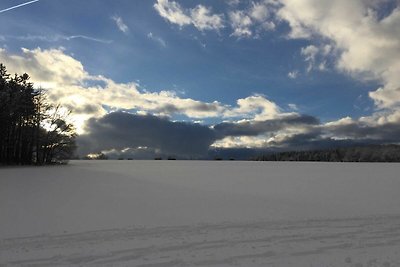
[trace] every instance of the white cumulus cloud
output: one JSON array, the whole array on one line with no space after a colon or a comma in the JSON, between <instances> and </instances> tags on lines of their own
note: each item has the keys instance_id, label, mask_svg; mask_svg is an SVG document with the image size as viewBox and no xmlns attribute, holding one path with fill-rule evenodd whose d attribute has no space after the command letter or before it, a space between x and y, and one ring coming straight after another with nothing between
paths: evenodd
<instances>
[{"instance_id":1,"label":"white cumulus cloud","mask_svg":"<svg viewBox=\"0 0 400 267\"><path fill-rule=\"evenodd\" d=\"M181 27L191 25L202 31L207 30L218 30L224 27L222 14L213 14L211 8L201 5L197 5L196 7L188 9L183 8L180 4L174 1L164 0L159 0L154 4L154 8L156 9L160 16L167 20L170 23L179 25Z\"/></svg>"},{"instance_id":2,"label":"white cumulus cloud","mask_svg":"<svg viewBox=\"0 0 400 267\"><path fill-rule=\"evenodd\" d=\"M262 31L272 31L276 29L276 25L271 16L277 8L276 2L267 0L263 1L255 2L251 2L249 6L243 10L233 10L228 13L230 21L231 28L233 29L233 33L230 35L240 38L258 37Z\"/></svg>"},{"instance_id":3,"label":"white cumulus cloud","mask_svg":"<svg viewBox=\"0 0 400 267\"><path fill-rule=\"evenodd\" d=\"M302 1L292 0L281 0L283 6L277 13L280 19L288 22L291 28L289 38L306 38L312 40L325 40L331 43L325 47L325 53L330 50L335 49L338 53L335 63L337 69L354 77L361 80L376 80L383 85L369 94L379 108L394 108L400 105L400 63L398 59L400 51L400 8L398 3L391 11L384 3L391 1L359 0L350 1L338 0L323 1L317 0L306 0ZM315 50L308 49L302 51L308 61L311 65L315 57ZM323 70L324 65L318 67Z\"/></svg>"}]
</instances>

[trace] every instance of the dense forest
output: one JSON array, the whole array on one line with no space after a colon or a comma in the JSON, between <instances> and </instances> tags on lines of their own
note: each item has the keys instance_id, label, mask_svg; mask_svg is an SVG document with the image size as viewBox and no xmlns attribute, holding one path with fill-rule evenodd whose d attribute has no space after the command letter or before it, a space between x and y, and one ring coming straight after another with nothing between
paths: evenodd
<instances>
[{"instance_id":1,"label":"dense forest","mask_svg":"<svg viewBox=\"0 0 400 267\"><path fill-rule=\"evenodd\" d=\"M347 147L323 150L299 151L284 152L264 155L253 158L253 160L262 161L311 161L334 162L400 162L400 145L369 145L367 146Z\"/></svg>"},{"instance_id":2,"label":"dense forest","mask_svg":"<svg viewBox=\"0 0 400 267\"><path fill-rule=\"evenodd\" d=\"M74 153L75 145L75 131L73 125L66 122L67 113L61 111L60 106L51 105L46 99L46 95L44 91L39 89L35 89L33 84L29 80L29 74L16 75L10 75L3 64L0 64L0 164L13 164L22 165L37 164L39 165L63 162L67 159Z\"/></svg>"}]
</instances>

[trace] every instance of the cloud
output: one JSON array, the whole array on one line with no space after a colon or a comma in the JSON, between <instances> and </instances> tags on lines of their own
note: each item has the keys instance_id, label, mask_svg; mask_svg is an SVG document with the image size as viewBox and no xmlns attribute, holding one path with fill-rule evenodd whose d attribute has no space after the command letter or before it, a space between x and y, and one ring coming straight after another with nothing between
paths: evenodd
<instances>
[{"instance_id":1,"label":"cloud","mask_svg":"<svg viewBox=\"0 0 400 267\"><path fill-rule=\"evenodd\" d=\"M198 5L190 11L191 16L193 25L200 30L218 30L224 27L223 22L223 16L221 15L213 14L211 13L211 9L201 5Z\"/></svg>"},{"instance_id":2,"label":"cloud","mask_svg":"<svg viewBox=\"0 0 400 267\"><path fill-rule=\"evenodd\" d=\"M211 145L214 148L241 148L274 149L277 145L276 139L280 139L284 136L299 134L311 131L319 127L319 120L313 116L303 115L294 113L283 115L274 119L259 121L249 120L251 121L242 121L227 123L222 123L218 124L213 127L219 139Z\"/></svg>"},{"instance_id":3,"label":"cloud","mask_svg":"<svg viewBox=\"0 0 400 267\"><path fill-rule=\"evenodd\" d=\"M262 121L256 121L252 120L218 124L213 127L216 132L218 139L213 143L211 147L217 149L245 148L250 149L264 149L272 151L279 151L313 149L322 149L343 146L370 144L388 144L400 142L400 111L375 114L368 117L362 117L358 119L354 119L347 117L338 120L325 123L320 123L318 119L312 116L295 114L281 115L274 119Z\"/></svg>"},{"instance_id":4,"label":"cloud","mask_svg":"<svg viewBox=\"0 0 400 267\"><path fill-rule=\"evenodd\" d=\"M156 36L151 32L150 31L147 35L148 38L156 42L163 47L166 47L167 46L165 41L160 37Z\"/></svg>"},{"instance_id":5,"label":"cloud","mask_svg":"<svg viewBox=\"0 0 400 267\"><path fill-rule=\"evenodd\" d=\"M257 38L264 31L274 31L276 26L273 20L273 14L277 7L277 3L275 1L271 1L265 0L266 1L252 2L247 8L243 10L233 10L229 11L229 16L231 28L233 29L233 33L230 35L240 38L246 38L253 37Z\"/></svg>"},{"instance_id":6,"label":"cloud","mask_svg":"<svg viewBox=\"0 0 400 267\"><path fill-rule=\"evenodd\" d=\"M148 92L141 91L136 83L117 83L112 80L102 76L97 76L91 75L85 71L82 63L67 54L61 49L57 49L43 50L39 48L34 50L22 49L21 55L9 54L5 49L0 49L0 62L4 63L12 73L29 73L35 85L47 89L48 93L49 99L55 103L59 103L67 107L78 107L90 105L92 108L84 110L93 112L84 114L78 109L74 108L73 113L78 124L78 128L82 129L83 123L89 118L94 116L98 117L107 113L106 107L112 110L124 109L159 113L161 115L172 115L175 113L180 113L194 118L211 117L218 116L226 110L224 106L217 102L207 103L187 98L180 98L172 91Z\"/></svg>"},{"instance_id":7,"label":"cloud","mask_svg":"<svg viewBox=\"0 0 400 267\"><path fill-rule=\"evenodd\" d=\"M309 46L301 48L301 55L304 56L304 60L308 63L307 72L310 72L314 67L316 60L316 58L319 52L319 50L316 46L312 45L309 45Z\"/></svg>"},{"instance_id":8,"label":"cloud","mask_svg":"<svg viewBox=\"0 0 400 267\"><path fill-rule=\"evenodd\" d=\"M165 18L168 22L182 26L190 25L192 22L190 17L184 13L184 11L180 5L176 2L174 1L170 2L167 0L158 0L154 5L154 7L157 11L161 17Z\"/></svg>"},{"instance_id":9,"label":"cloud","mask_svg":"<svg viewBox=\"0 0 400 267\"><path fill-rule=\"evenodd\" d=\"M68 108L72 108L73 114L72 118L82 134L85 121L92 117L101 117L110 111L125 110L132 112L147 113L164 116L184 115L191 119L214 118L236 118L262 120L278 116L281 112L277 104L261 95L255 95L237 100L237 105L233 106L221 103L217 101L205 102L189 98L178 97L175 92L166 90L155 92L143 91L137 83L118 83L106 77L93 75L86 71L82 63L66 53L63 49L53 49L43 50L39 48L31 50L22 48L22 54L11 54L0 48L0 61L6 65L11 73L29 73L36 86L46 89L49 99L54 103L60 104Z\"/></svg>"},{"instance_id":10,"label":"cloud","mask_svg":"<svg viewBox=\"0 0 400 267\"><path fill-rule=\"evenodd\" d=\"M296 70L289 72L287 76L291 79L296 79L298 76L299 74L300 73Z\"/></svg>"},{"instance_id":11,"label":"cloud","mask_svg":"<svg viewBox=\"0 0 400 267\"><path fill-rule=\"evenodd\" d=\"M235 105L224 104L217 101L207 102L177 96L173 91L150 92L141 90L137 83L118 83L106 77L93 75L87 72L82 63L66 53L64 49L53 49L43 50L39 48L34 50L25 49L19 54L8 53L5 49L0 49L0 61L6 65L11 73L29 73L34 83L47 89L49 100L54 103L59 103L68 108L72 109L74 121L81 130L81 153L96 153L102 151L107 151L136 153L143 152L145 147L150 156L156 153L176 154L182 157L205 157L210 149L235 148L260 149L295 149L314 148L318 145L324 146L348 144L400 142L400 111L394 110L377 112L370 116L357 119L346 118L322 124L315 117L294 113L286 113L275 103L263 95L257 94L238 99ZM173 121L175 115L184 115L190 120L205 118L229 119L233 121L207 125Z\"/></svg>"},{"instance_id":12,"label":"cloud","mask_svg":"<svg viewBox=\"0 0 400 267\"><path fill-rule=\"evenodd\" d=\"M337 121L325 124L322 128L326 136L329 136L335 139L352 139L361 141L362 140L370 141L372 140L389 143L394 142L400 142L400 121L398 117L397 120L387 121L383 121L379 122L366 119L368 118L363 118L359 120L354 120L348 117Z\"/></svg>"},{"instance_id":13,"label":"cloud","mask_svg":"<svg viewBox=\"0 0 400 267\"><path fill-rule=\"evenodd\" d=\"M215 139L215 134L209 127L197 124L178 122L173 122L167 119L150 115L137 115L121 112L114 112L97 119L93 118L87 123L87 134L80 136L78 140L81 149L80 153L83 154L108 150L123 150L127 148L132 148L145 147L162 154L177 155L181 157L202 157L207 154L208 148Z\"/></svg>"},{"instance_id":14,"label":"cloud","mask_svg":"<svg viewBox=\"0 0 400 267\"><path fill-rule=\"evenodd\" d=\"M281 114L280 108L273 102L269 100L264 96L259 94L251 96L241 99L237 100L237 107L230 109L225 111L224 116L227 117L240 117L244 115L244 113L246 117L251 117L256 120L262 120L271 119L276 117Z\"/></svg>"},{"instance_id":15,"label":"cloud","mask_svg":"<svg viewBox=\"0 0 400 267\"><path fill-rule=\"evenodd\" d=\"M357 120L347 117L334 121L322 124L317 124L310 127L303 128L303 131L297 133L291 134L284 133L280 135L278 134L270 141L269 146L284 147L292 150L297 149L319 149L343 146L366 144L387 144L400 142L400 113L395 116L391 115L385 120L376 120L377 117L383 117L375 115L371 117L363 117Z\"/></svg>"},{"instance_id":16,"label":"cloud","mask_svg":"<svg viewBox=\"0 0 400 267\"><path fill-rule=\"evenodd\" d=\"M190 9L185 9L180 6L180 4L174 1L164 0L159 0L154 4L154 8L156 9L160 16L167 20L170 23L179 25L181 27L185 26L192 25L201 31L208 30L218 30L224 27L223 22L223 14L213 14L211 8L200 5Z\"/></svg>"},{"instance_id":17,"label":"cloud","mask_svg":"<svg viewBox=\"0 0 400 267\"><path fill-rule=\"evenodd\" d=\"M82 39L97 42L107 44L109 44L113 42L112 40L108 40L96 38L88 36L82 35L72 35L70 36L61 36L60 39L64 39L69 41L71 40L78 39Z\"/></svg>"},{"instance_id":18,"label":"cloud","mask_svg":"<svg viewBox=\"0 0 400 267\"><path fill-rule=\"evenodd\" d=\"M250 17L243 11L233 11L229 13L229 18L231 23L231 27L232 27L234 31L233 30L232 36L241 37L248 37L252 36L253 32L250 28L252 25L252 21Z\"/></svg>"},{"instance_id":19,"label":"cloud","mask_svg":"<svg viewBox=\"0 0 400 267\"><path fill-rule=\"evenodd\" d=\"M263 22L270 16L267 5L261 2L257 3L256 2L252 2L251 5L251 7L248 13L249 13L250 17L259 22Z\"/></svg>"},{"instance_id":20,"label":"cloud","mask_svg":"<svg viewBox=\"0 0 400 267\"><path fill-rule=\"evenodd\" d=\"M292 103L288 104L288 106L291 110L298 111L299 109L297 105Z\"/></svg>"},{"instance_id":21,"label":"cloud","mask_svg":"<svg viewBox=\"0 0 400 267\"><path fill-rule=\"evenodd\" d=\"M379 82L383 85L369 94L378 108L397 109L400 104L400 63L397 59L400 49L400 10L398 2L390 0L381 1L369 0L344 1L338 0L329 1L309 0L302 1L290 0L281 0L283 6L277 12L277 16L282 20L288 22L290 29L289 38L304 38L321 42L327 42L337 53L335 60L335 66L337 70L346 73L359 80L374 80ZM312 62L313 58L309 57L308 61Z\"/></svg>"},{"instance_id":22,"label":"cloud","mask_svg":"<svg viewBox=\"0 0 400 267\"><path fill-rule=\"evenodd\" d=\"M226 14L214 14L211 8L203 5L198 5L193 8L183 8L177 1L159 0L153 5L159 14L159 15L169 22L177 25L181 27L192 25L201 31L208 30L218 31L226 27L226 24L229 24L233 31L230 35L239 38L258 38L262 32L275 30L276 25L274 21L274 14L279 5L278 1L272 0L266 0L248 3L246 8L242 10L236 9L239 4L239 1L227 1L229 8ZM226 16L228 17L228 21L224 21Z\"/></svg>"},{"instance_id":23,"label":"cloud","mask_svg":"<svg viewBox=\"0 0 400 267\"><path fill-rule=\"evenodd\" d=\"M63 49L57 49L41 50L40 48L31 50L24 48L23 47L21 55L11 54L4 49L0 49L0 61L4 63L10 71L17 73L29 73L33 80L43 86L50 85L74 85L88 77L88 73L84 69L83 65L78 61L64 53Z\"/></svg>"},{"instance_id":24,"label":"cloud","mask_svg":"<svg viewBox=\"0 0 400 267\"><path fill-rule=\"evenodd\" d=\"M46 36L44 35L33 35L17 36L13 36L7 35L5 36L0 36L0 38L4 41L11 39L13 40L28 41L56 42L58 42L64 40L69 41L77 39L81 39L105 44L109 44L113 42L112 40L106 40L84 35L69 35L71 36L61 35Z\"/></svg>"},{"instance_id":25,"label":"cloud","mask_svg":"<svg viewBox=\"0 0 400 267\"><path fill-rule=\"evenodd\" d=\"M287 115L280 118L262 121L245 121L233 123L221 123L214 126L214 130L216 131L217 135L221 137L232 136L257 136L261 134L275 133L276 132L283 129L287 130L288 128L293 127L297 128L309 125L318 125L320 121L316 118L308 115L290 114L292 115Z\"/></svg>"},{"instance_id":26,"label":"cloud","mask_svg":"<svg viewBox=\"0 0 400 267\"><path fill-rule=\"evenodd\" d=\"M128 34L129 32L129 27L124 23L123 19L119 16L116 16L116 15L110 18L116 23L116 24L119 30L125 34Z\"/></svg>"},{"instance_id":27,"label":"cloud","mask_svg":"<svg viewBox=\"0 0 400 267\"><path fill-rule=\"evenodd\" d=\"M260 122L253 121L233 123L222 123L211 127L194 123L182 122L174 122L165 117L159 117L151 115L140 115L123 112L113 112L102 117L90 119L86 127L86 133L79 136L78 141L80 149L79 154L84 155L91 153L100 153L111 154L113 158L118 156L131 157L136 157L145 152L147 158L151 158L162 155L172 155L182 158L206 158L210 148L215 147L211 145L217 141L225 138L225 145L228 140L235 140L235 144L225 147L234 147L240 145L238 140L253 140L263 134L273 134L277 131L289 128L295 128L307 126L313 126L319 123L317 119L313 117L304 115L292 115L284 118ZM252 147L262 147L266 144L260 138L259 144L252 143Z\"/></svg>"},{"instance_id":28,"label":"cloud","mask_svg":"<svg viewBox=\"0 0 400 267\"><path fill-rule=\"evenodd\" d=\"M240 0L226 0L226 2L229 6L233 6L233 7L238 5L240 2Z\"/></svg>"},{"instance_id":29,"label":"cloud","mask_svg":"<svg viewBox=\"0 0 400 267\"><path fill-rule=\"evenodd\" d=\"M304 57L304 61L308 64L307 69L308 73L312 71L313 70L317 70L322 71L326 70L328 62L332 60L330 59L335 56L332 46L328 44L326 44L318 47L314 45L309 45L305 47L302 47L300 52L303 57Z\"/></svg>"}]
</instances>

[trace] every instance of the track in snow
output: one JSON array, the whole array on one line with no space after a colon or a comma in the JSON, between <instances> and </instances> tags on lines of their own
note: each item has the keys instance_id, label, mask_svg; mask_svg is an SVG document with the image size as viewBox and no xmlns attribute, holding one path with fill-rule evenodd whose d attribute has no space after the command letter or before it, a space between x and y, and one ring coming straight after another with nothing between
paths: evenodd
<instances>
[{"instance_id":1,"label":"track in snow","mask_svg":"<svg viewBox=\"0 0 400 267\"><path fill-rule=\"evenodd\" d=\"M270 222L203 224L184 226L145 228L132 228L92 231L74 234L50 235L6 239L0 240L0 266L152 266L164 267L171 266L335 266L363 267L381 266L385 267L400 266L400 216L381 216L343 219L334 219Z\"/></svg>"}]
</instances>

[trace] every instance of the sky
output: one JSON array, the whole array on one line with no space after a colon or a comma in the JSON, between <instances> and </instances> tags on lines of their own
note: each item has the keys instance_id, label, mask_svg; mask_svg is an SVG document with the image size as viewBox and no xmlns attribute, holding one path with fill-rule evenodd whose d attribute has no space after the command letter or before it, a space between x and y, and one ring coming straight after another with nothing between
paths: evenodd
<instances>
[{"instance_id":1,"label":"sky","mask_svg":"<svg viewBox=\"0 0 400 267\"><path fill-rule=\"evenodd\" d=\"M303 0L220 0L216 1L128 0L38 0L34 1L14 0L1 0L0 5L0 60L11 73L28 73L35 85L46 89L50 100L72 111L71 120L77 126L79 154L103 153L116 157L151 158L157 155L171 155L183 158L205 158L218 154L228 157L242 158L266 151L319 148L366 143L395 143L399 142L400 110L400 2L392 0Z\"/></svg>"}]
</instances>

